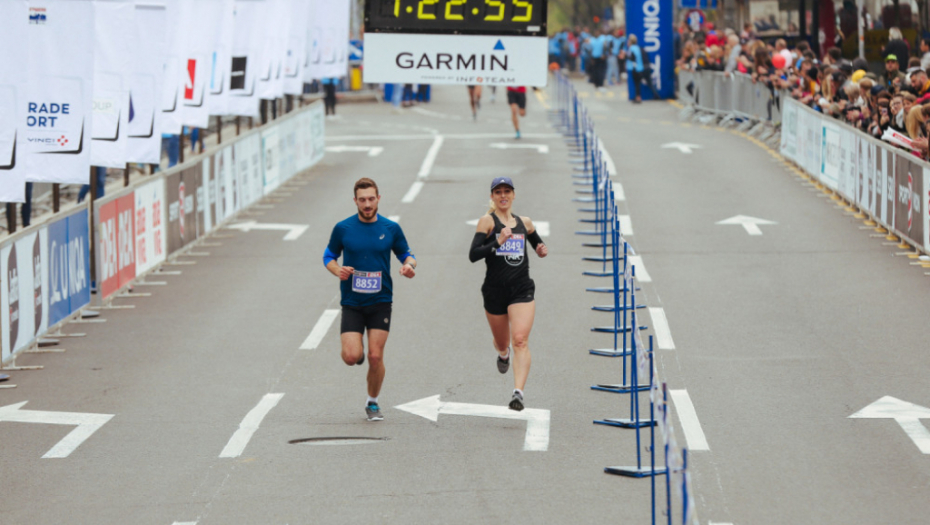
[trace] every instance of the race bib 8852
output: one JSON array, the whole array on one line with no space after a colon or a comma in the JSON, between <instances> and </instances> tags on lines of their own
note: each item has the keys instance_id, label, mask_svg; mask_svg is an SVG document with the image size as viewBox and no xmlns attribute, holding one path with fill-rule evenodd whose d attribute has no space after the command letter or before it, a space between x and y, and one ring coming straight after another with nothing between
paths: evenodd
<instances>
[{"instance_id":1,"label":"race bib 8852","mask_svg":"<svg viewBox=\"0 0 930 525\"><path fill-rule=\"evenodd\" d=\"M382 287L382 272L365 272L355 271L352 276L352 291L360 293L377 293L381 291Z\"/></svg>"}]
</instances>

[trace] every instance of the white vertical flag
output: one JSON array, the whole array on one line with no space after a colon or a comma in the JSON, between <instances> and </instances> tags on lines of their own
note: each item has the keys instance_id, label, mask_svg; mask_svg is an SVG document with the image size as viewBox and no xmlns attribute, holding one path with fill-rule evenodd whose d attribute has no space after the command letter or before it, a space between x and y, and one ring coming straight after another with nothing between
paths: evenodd
<instances>
[{"instance_id":1,"label":"white vertical flag","mask_svg":"<svg viewBox=\"0 0 930 525\"><path fill-rule=\"evenodd\" d=\"M305 0L290 4L289 23L290 23L283 68L283 90L285 94L298 95L303 93L304 72L307 56L307 45L309 21L311 2Z\"/></svg>"},{"instance_id":2,"label":"white vertical flag","mask_svg":"<svg viewBox=\"0 0 930 525\"><path fill-rule=\"evenodd\" d=\"M229 115L228 104L228 92L229 76L231 72L231 56L234 43L234 26L235 0L221 0L221 8L219 12L219 29L214 51L210 63L210 73L208 83L209 99L208 97L209 115Z\"/></svg>"},{"instance_id":3,"label":"white vertical flag","mask_svg":"<svg viewBox=\"0 0 930 525\"><path fill-rule=\"evenodd\" d=\"M315 18L311 19L313 45L311 59L311 78L318 79L333 77L344 77L347 73L347 65L349 26L349 0L315 0Z\"/></svg>"},{"instance_id":4,"label":"white vertical flag","mask_svg":"<svg viewBox=\"0 0 930 525\"><path fill-rule=\"evenodd\" d=\"M22 159L23 135L19 130L21 120L17 114L17 108L26 103L23 81L26 75L26 52L22 45L26 41L29 18L28 6L25 0L0 1L0 49L7 50L0 55L0 202L25 202L25 180Z\"/></svg>"},{"instance_id":5,"label":"white vertical flag","mask_svg":"<svg viewBox=\"0 0 930 525\"><path fill-rule=\"evenodd\" d=\"M89 0L35 0L28 3L29 19L25 44L28 55L26 95L18 110L17 141L21 130L23 143L22 158L26 180L40 182L77 183L85 184L89 182L90 150L92 120L94 65L94 4Z\"/></svg>"},{"instance_id":6,"label":"white vertical flag","mask_svg":"<svg viewBox=\"0 0 930 525\"><path fill-rule=\"evenodd\" d=\"M182 127L182 113L179 88L181 73L181 50L184 39L180 26L184 17L188 16L186 6L190 3L177 0L162 0L166 7L166 34L167 50L163 70L161 98L161 129L156 131L167 134L180 134Z\"/></svg>"},{"instance_id":7,"label":"white vertical flag","mask_svg":"<svg viewBox=\"0 0 930 525\"><path fill-rule=\"evenodd\" d=\"M163 3L158 4L145 0L137 0L134 11L134 38L136 43L129 80L130 92L130 99L128 133L128 162L159 164L161 156L161 127L162 113L159 106L163 85L164 64L167 57L167 40L168 6Z\"/></svg>"},{"instance_id":8,"label":"white vertical flag","mask_svg":"<svg viewBox=\"0 0 930 525\"><path fill-rule=\"evenodd\" d=\"M236 0L233 21L233 43L227 93L227 108L229 114L250 117L256 117L259 113L259 99L257 93L259 62L261 54L267 4L266 0Z\"/></svg>"},{"instance_id":9,"label":"white vertical flag","mask_svg":"<svg viewBox=\"0 0 930 525\"><path fill-rule=\"evenodd\" d=\"M258 91L259 98L271 100L283 95L283 84L281 75L282 71L286 46L286 35L288 24L287 19L288 5L285 0L267 0L266 5L268 11L265 18L263 44L259 62Z\"/></svg>"},{"instance_id":10,"label":"white vertical flag","mask_svg":"<svg viewBox=\"0 0 930 525\"><path fill-rule=\"evenodd\" d=\"M178 30L183 36L179 57L181 69L179 86L179 98L181 105L181 124L201 128L208 127L210 114L207 102L211 66L219 37L223 3L219 0L199 0L195 2L183 2L182 20Z\"/></svg>"},{"instance_id":11,"label":"white vertical flag","mask_svg":"<svg viewBox=\"0 0 930 525\"><path fill-rule=\"evenodd\" d=\"M93 125L92 129L91 164L95 166L118 168L124 168L128 158L128 144L127 137L130 110L129 79L137 39L133 33L135 18L133 2L123 0L95 0Z\"/></svg>"}]
</instances>

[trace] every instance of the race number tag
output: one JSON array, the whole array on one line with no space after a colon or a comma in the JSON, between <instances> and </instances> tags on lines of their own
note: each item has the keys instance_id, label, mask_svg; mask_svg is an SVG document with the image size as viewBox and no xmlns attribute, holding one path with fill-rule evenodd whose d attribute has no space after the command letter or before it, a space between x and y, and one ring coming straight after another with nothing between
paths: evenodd
<instances>
[{"instance_id":1,"label":"race number tag","mask_svg":"<svg viewBox=\"0 0 930 525\"><path fill-rule=\"evenodd\" d=\"M521 257L524 255L525 245L525 238L524 234L513 234L511 238L506 241L501 247L496 249L496 255L500 256Z\"/></svg>"},{"instance_id":2,"label":"race number tag","mask_svg":"<svg viewBox=\"0 0 930 525\"><path fill-rule=\"evenodd\" d=\"M382 287L382 272L361 272L357 271L353 273L352 280L352 291L360 293L377 293L381 291Z\"/></svg>"}]
</instances>

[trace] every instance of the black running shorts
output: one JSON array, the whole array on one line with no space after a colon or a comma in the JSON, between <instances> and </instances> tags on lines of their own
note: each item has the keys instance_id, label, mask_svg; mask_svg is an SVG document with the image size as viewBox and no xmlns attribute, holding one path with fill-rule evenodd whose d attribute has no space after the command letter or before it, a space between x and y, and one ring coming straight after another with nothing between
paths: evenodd
<instances>
[{"instance_id":1,"label":"black running shorts","mask_svg":"<svg viewBox=\"0 0 930 525\"><path fill-rule=\"evenodd\" d=\"M489 314L496 315L504 315L508 313L508 306L512 304L526 303L534 301L535 297L535 282L531 279L526 279L516 283L496 286L484 284L481 289L484 300L484 308Z\"/></svg>"},{"instance_id":2,"label":"black running shorts","mask_svg":"<svg viewBox=\"0 0 930 525\"><path fill-rule=\"evenodd\" d=\"M363 307L342 306L341 333L353 332L358 333L364 333L366 329L370 330L375 329L380 330L389 331L392 311L392 303L385 302Z\"/></svg>"},{"instance_id":3,"label":"black running shorts","mask_svg":"<svg viewBox=\"0 0 930 525\"><path fill-rule=\"evenodd\" d=\"M508 100L508 104L517 104L520 109L526 109L526 93L522 93L513 91L508 91L507 94Z\"/></svg>"}]
</instances>

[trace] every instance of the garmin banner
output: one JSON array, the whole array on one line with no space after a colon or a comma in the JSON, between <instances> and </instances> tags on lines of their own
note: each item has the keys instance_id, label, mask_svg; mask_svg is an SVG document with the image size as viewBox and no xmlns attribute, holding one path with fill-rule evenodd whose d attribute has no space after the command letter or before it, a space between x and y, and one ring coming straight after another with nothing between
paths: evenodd
<instances>
[{"instance_id":1,"label":"garmin banner","mask_svg":"<svg viewBox=\"0 0 930 525\"><path fill-rule=\"evenodd\" d=\"M674 97L675 87L673 36L673 14L674 4L672 0L646 0L642 2L626 2L626 22L627 34L637 36L640 47L646 51L651 63L652 81L661 98L665 99ZM642 99L648 100L653 98L651 91L643 85L641 89ZM629 97L631 101L635 96L632 77L628 81Z\"/></svg>"},{"instance_id":2,"label":"garmin banner","mask_svg":"<svg viewBox=\"0 0 930 525\"><path fill-rule=\"evenodd\" d=\"M25 53L17 52L4 53L3 66L0 70L0 202L23 202L25 198L25 180L21 162L17 169L17 150L22 151L23 147L22 134L18 134L17 124L20 120L17 116L17 107L25 103L17 97L25 96L22 83L26 73L26 60ZM23 0L0 1L0 49L13 50L26 41L29 18L27 3Z\"/></svg>"},{"instance_id":3,"label":"garmin banner","mask_svg":"<svg viewBox=\"0 0 930 525\"><path fill-rule=\"evenodd\" d=\"M161 155L161 113L158 106L163 86L163 78L164 64L167 57L167 9L165 5L145 4L136 4L134 11L135 54L129 79L130 95L128 130L128 162L159 164Z\"/></svg>"},{"instance_id":4,"label":"garmin banner","mask_svg":"<svg viewBox=\"0 0 930 525\"><path fill-rule=\"evenodd\" d=\"M89 179L93 97L94 59L94 4L89 0L41 0L29 2L29 21L25 48L28 58L26 95L18 109L17 140L21 131L23 141L22 160L24 164L26 181L87 184Z\"/></svg>"},{"instance_id":5,"label":"garmin banner","mask_svg":"<svg viewBox=\"0 0 930 525\"><path fill-rule=\"evenodd\" d=\"M114 168L124 168L128 160L128 145L127 136L130 108L129 79L136 43L133 30L135 22L135 7L132 2L124 0L112 0L95 2L94 49L94 81L91 165Z\"/></svg>"}]
</instances>

